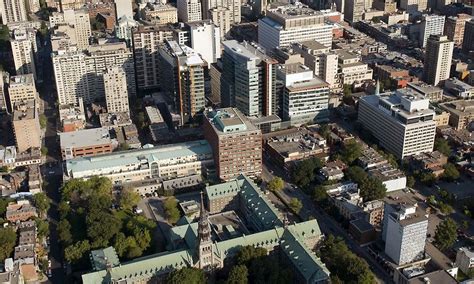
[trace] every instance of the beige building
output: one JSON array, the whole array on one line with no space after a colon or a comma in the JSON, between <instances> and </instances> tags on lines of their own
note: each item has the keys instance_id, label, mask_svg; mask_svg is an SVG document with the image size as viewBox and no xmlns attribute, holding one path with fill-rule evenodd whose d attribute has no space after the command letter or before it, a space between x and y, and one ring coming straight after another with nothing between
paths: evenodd
<instances>
[{"instance_id":1,"label":"beige building","mask_svg":"<svg viewBox=\"0 0 474 284\"><path fill-rule=\"evenodd\" d=\"M202 20L201 2L198 0L177 0L178 17L181 22L187 22L198 21Z\"/></svg>"},{"instance_id":2,"label":"beige building","mask_svg":"<svg viewBox=\"0 0 474 284\"><path fill-rule=\"evenodd\" d=\"M460 100L456 101L453 101L440 104L440 107L450 113L449 123L455 130L469 129L470 124L472 124L474 120L474 100Z\"/></svg>"},{"instance_id":3,"label":"beige building","mask_svg":"<svg viewBox=\"0 0 474 284\"><path fill-rule=\"evenodd\" d=\"M12 22L19 22L26 21L28 20L27 15L27 13L25 5L25 1L21 0L1 0L0 3L0 12L2 20L2 24L5 25Z\"/></svg>"},{"instance_id":4,"label":"beige building","mask_svg":"<svg viewBox=\"0 0 474 284\"><path fill-rule=\"evenodd\" d=\"M434 118L435 124L436 122L436 127L445 126L449 124L450 113L446 111L436 110L436 114Z\"/></svg>"},{"instance_id":5,"label":"beige building","mask_svg":"<svg viewBox=\"0 0 474 284\"><path fill-rule=\"evenodd\" d=\"M424 62L423 79L426 83L431 84L437 86L440 82L444 81L450 77L450 71L452 59L454 44L452 41L448 40L448 36L437 35L433 35L428 38L426 48L425 58Z\"/></svg>"},{"instance_id":6,"label":"beige building","mask_svg":"<svg viewBox=\"0 0 474 284\"><path fill-rule=\"evenodd\" d=\"M240 111L235 108L225 108L214 111L207 112L204 121L204 134L212 148L218 177L223 180L230 180L242 174L255 177L260 176L262 171L262 134Z\"/></svg>"},{"instance_id":7,"label":"beige building","mask_svg":"<svg viewBox=\"0 0 474 284\"><path fill-rule=\"evenodd\" d=\"M28 74L26 75L22 75L12 76L9 81L8 90L10 101L10 109L14 111L15 104L20 104L30 100L36 100L38 103L38 96L37 91L35 85L34 78L32 74Z\"/></svg>"},{"instance_id":8,"label":"beige building","mask_svg":"<svg viewBox=\"0 0 474 284\"><path fill-rule=\"evenodd\" d=\"M162 5L152 4L149 3L142 12L144 20L145 20L154 24L161 24L174 23L178 22L178 9L173 6L169 4Z\"/></svg>"},{"instance_id":9,"label":"beige building","mask_svg":"<svg viewBox=\"0 0 474 284\"><path fill-rule=\"evenodd\" d=\"M83 10L64 10L64 13L56 12L49 17L50 27L54 27L62 24L66 24L71 26L75 32L75 37L77 48L80 50L87 49L89 45L89 39L91 36L91 27L89 15L87 11Z\"/></svg>"},{"instance_id":10,"label":"beige building","mask_svg":"<svg viewBox=\"0 0 474 284\"><path fill-rule=\"evenodd\" d=\"M230 18L231 24L237 24L241 22L241 6L242 2L238 0L203 0L202 3L203 18L206 19L210 19L211 15L210 10L217 8L225 8L229 10L230 14Z\"/></svg>"},{"instance_id":11,"label":"beige building","mask_svg":"<svg viewBox=\"0 0 474 284\"><path fill-rule=\"evenodd\" d=\"M107 112L111 113L124 112L129 112L129 105L126 74L122 68L115 66L107 69L103 76L104 78L104 84Z\"/></svg>"},{"instance_id":12,"label":"beige building","mask_svg":"<svg viewBox=\"0 0 474 284\"><path fill-rule=\"evenodd\" d=\"M345 50L336 50L336 54L338 55L338 63L340 75L340 81L341 87L344 85L351 85L353 84L357 85L361 85L365 81L372 80L373 76L373 70L366 64L362 62L358 54L351 53Z\"/></svg>"},{"instance_id":13,"label":"beige building","mask_svg":"<svg viewBox=\"0 0 474 284\"><path fill-rule=\"evenodd\" d=\"M39 122L38 111L34 100L20 105L17 105L13 113L12 123L15 136L17 149L19 153L24 152L31 148L41 148L41 131Z\"/></svg>"},{"instance_id":14,"label":"beige building","mask_svg":"<svg viewBox=\"0 0 474 284\"><path fill-rule=\"evenodd\" d=\"M13 37L10 41L16 74L33 74L36 79L35 54L37 50L36 31L33 29L29 28L27 29L15 29L13 32Z\"/></svg>"},{"instance_id":15,"label":"beige building","mask_svg":"<svg viewBox=\"0 0 474 284\"><path fill-rule=\"evenodd\" d=\"M464 35L465 26L466 22L470 20L472 18L470 15L466 14L460 14L457 16L451 16L446 18L446 20L444 28L444 33L448 38L450 40L454 42L455 46L462 46Z\"/></svg>"},{"instance_id":16,"label":"beige building","mask_svg":"<svg viewBox=\"0 0 474 284\"><path fill-rule=\"evenodd\" d=\"M214 7L216 8L209 9L208 12L208 18L220 28L221 39L222 38L224 38L226 34L230 31L231 26L234 22L232 15L233 17L233 15L230 9L226 7Z\"/></svg>"}]
</instances>

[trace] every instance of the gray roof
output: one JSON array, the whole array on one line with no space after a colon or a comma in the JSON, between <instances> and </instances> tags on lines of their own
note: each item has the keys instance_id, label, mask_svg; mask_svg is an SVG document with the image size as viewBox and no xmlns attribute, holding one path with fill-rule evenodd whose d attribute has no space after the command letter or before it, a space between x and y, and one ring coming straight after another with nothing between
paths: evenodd
<instances>
[{"instance_id":1,"label":"gray roof","mask_svg":"<svg viewBox=\"0 0 474 284\"><path fill-rule=\"evenodd\" d=\"M112 140L111 140L108 128L94 128L92 129L86 129L68 132L59 133L61 149L72 147L78 147L78 148L91 146L95 146L107 144L110 144Z\"/></svg>"}]
</instances>

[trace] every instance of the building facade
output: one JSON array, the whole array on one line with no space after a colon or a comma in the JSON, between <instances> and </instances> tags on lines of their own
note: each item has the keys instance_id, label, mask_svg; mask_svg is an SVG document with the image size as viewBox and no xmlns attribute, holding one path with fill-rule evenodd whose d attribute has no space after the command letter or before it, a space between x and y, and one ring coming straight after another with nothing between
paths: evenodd
<instances>
[{"instance_id":1,"label":"building facade","mask_svg":"<svg viewBox=\"0 0 474 284\"><path fill-rule=\"evenodd\" d=\"M423 75L423 79L426 83L431 84L435 86L444 81L450 77L450 72L453 53L454 43L448 40L447 36L431 36L427 42L424 64Z\"/></svg>"},{"instance_id":2,"label":"building facade","mask_svg":"<svg viewBox=\"0 0 474 284\"><path fill-rule=\"evenodd\" d=\"M202 9L201 1L197 0L177 0L178 18L181 22L183 22L188 23L186 22L201 21L202 19L202 12L201 7Z\"/></svg>"},{"instance_id":3,"label":"building facade","mask_svg":"<svg viewBox=\"0 0 474 284\"><path fill-rule=\"evenodd\" d=\"M4 0L0 1L0 12L2 19L2 24L5 25L12 22L19 22L28 21L25 1L19 0Z\"/></svg>"},{"instance_id":4,"label":"building facade","mask_svg":"<svg viewBox=\"0 0 474 284\"><path fill-rule=\"evenodd\" d=\"M459 46L458 47L462 46L464 35L466 21L467 22L473 18L469 15L465 14L460 14L457 16L451 16L446 18L446 20L444 28L444 33L448 38L450 40L454 42L455 46Z\"/></svg>"},{"instance_id":5,"label":"building facade","mask_svg":"<svg viewBox=\"0 0 474 284\"><path fill-rule=\"evenodd\" d=\"M129 99L127 87L127 77L125 72L122 67L115 66L106 70L103 75L105 94L107 112L111 113L124 112L129 113Z\"/></svg>"},{"instance_id":6,"label":"building facade","mask_svg":"<svg viewBox=\"0 0 474 284\"><path fill-rule=\"evenodd\" d=\"M420 47L424 48L427 44L427 42L430 36L435 35L443 35L444 29L445 20L445 16L433 15L425 15L421 23L420 28L420 34L419 39Z\"/></svg>"},{"instance_id":7,"label":"building facade","mask_svg":"<svg viewBox=\"0 0 474 284\"><path fill-rule=\"evenodd\" d=\"M201 55L202 59L206 62L209 67L211 63L215 63L221 56L221 46L220 41L221 37L220 32L220 28L218 27L209 20L187 23L189 29L190 41L190 47L196 52Z\"/></svg>"},{"instance_id":8,"label":"building facade","mask_svg":"<svg viewBox=\"0 0 474 284\"><path fill-rule=\"evenodd\" d=\"M91 129L86 129L69 132L64 132L59 134L62 159L65 160L72 159L76 157L89 157L112 152L117 147L117 143L112 140L109 133L109 130L105 128L93 128Z\"/></svg>"},{"instance_id":9,"label":"building facade","mask_svg":"<svg viewBox=\"0 0 474 284\"><path fill-rule=\"evenodd\" d=\"M36 100L36 102L39 102L39 98L36 89L33 74L28 74L26 75L22 75L12 76L9 81L8 87L8 91L10 102L10 110L14 110L15 104L19 104L24 103L31 100Z\"/></svg>"},{"instance_id":10,"label":"building facade","mask_svg":"<svg viewBox=\"0 0 474 284\"><path fill-rule=\"evenodd\" d=\"M42 137L39 120L38 111L35 100L31 100L19 105L16 105L13 111L12 123L14 135L15 135L16 145L19 153L24 152L32 148L41 148L41 137Z\"/></svg>"},{"instance_id":11,"label":"building facade","mask_svg":"<svg viewBox=\"0 0 474 284\"><path fill-rule=\"evenodd\" d=\"M24 74L33 74L36 79L36 72L35 55L38 49L36 37L36 31L33 29L15 29L13 32L13 37L10 41L14 62L15 71L17 75Z\"/></svg>"}]
</instances>

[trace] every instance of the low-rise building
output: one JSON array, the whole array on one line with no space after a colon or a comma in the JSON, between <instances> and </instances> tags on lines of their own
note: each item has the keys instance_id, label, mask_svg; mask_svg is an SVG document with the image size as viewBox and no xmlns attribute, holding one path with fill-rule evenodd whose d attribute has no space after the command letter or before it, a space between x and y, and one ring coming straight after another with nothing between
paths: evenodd
<instances>
[{"instance_id":1,"label":"low-rise building","mask_svg":"<svg viewBox=\"0 0 474 284\"><path fill-rule=\"evenodd\" d=\"M319 172L318 178L319 178L323 181L333 181L340 180L345 177L344 176L344 172L343 172L347 167L347 165L343 162L339 160L335 160L337 161L332 161L327 163Z\"/></svg>"},{"instance_id":2,"label":"low-rise building","mask_svg":"<svg viewBox=\"0 0 474 284\"><path fill-rule=\"evenodd\" d=\"M19 221L26 221L31 218L33 218L37 216L37 212L35 207L31 205L29 201L27 200L20 200L16 202L9 203L6 209L6 219L10 222L15 223Z\"/></svg>"},{"instance_id":3,"label":"low-rise building","mask_svg":"<svg viewBox=\"0 0 474 284\"><path fill-rule=\"evenodd\" d=\"M451 126L456 130L468 129L472 123L474 119L474 100L458 100L456 101L452 101L440 104L440 108L445 110L450 113L449 124Z\"/></svg>"},{"instance_id":4,"label":"low-rise building","mask_svg":"<svg viewBox=\"0 0 474 284\"><path fill-rule=\"evenodd\" d=\"M474 250L471 249L466 247L461 247L463 248L458 249L456 256L456 262L455 262L461 271L467 275L471 275L474 269Z\"/></svg>"},{"instance_id":5,"label":"low-rise building","mask_svg":"<svg viewBox=\"0 0 474 284\"><path fill-rule=\"evenodd\" d=\"M438 127L447 126L449 123L450 113L446 111L444 111L438 108L434 108L435 112L434 120L438 129Z\"/></svg>"},{"instance_id":6,"label":"low-rise building","mask_svg":"<svg viewBox=\"0 0 474 284\"><path fill-rule=\"evenodd\" d=\"M474 98L474 86L472 86L456 78L448 78L444 83L444 88L446 92L459 98L465 99L469 99Z\"/></svg>"},{"instance_id":7,"label":"low-rise building","mask_svg":"<svg viewBox=\"0 0 474 284\"><path fill-rule=\"evenodd\" d=\"M79 100L78 107L66 105L59 106L59 120L61 124L61 129L63 132L67 132L79 130L85 128L86 120L85 113L83 105L82 100Z\"/></svg>"},{"instance_id":8,"label":"low-rise building","mask_svg":"<svg viewBox=\"0 0 474 284\"><path fill-rule=\"evenodd\" d=\"M107 153L110 153L118 146L116 141L110 137L109 129L104 128L95 128L91 129L86 129L69 132L59 133L60 141L60 146L63 160L71 159L76 157L89 156L94 156Z\"/></svg>"},{"instance_id":9,"label":"low-rise building","mask_svg":"<svg viewBox=\"0 0 474 284\"><path fill-rule=\"evenodd\" d=\"M430 101L431 102L437 102L442 100L443 98L443 90L440 88L436 86L430 85L423 82L412 82L407 84L407 88L414 90L419 93L427 97Z\"/></svg>"},{"instance_id":10,"label":"low-rise building","mask_svg":"<svg viewBox=\"0 0 474 284\"><path fill-rule=\"evenodd\" d=\"M432 152L419 154L420 155L415 155L410 158L410 166L412 170L416 170L427 171L432 173L438 176L442 175L444 172L444 166L448 161L448 157L437 151Z\"/></svg>"}]
</instances>

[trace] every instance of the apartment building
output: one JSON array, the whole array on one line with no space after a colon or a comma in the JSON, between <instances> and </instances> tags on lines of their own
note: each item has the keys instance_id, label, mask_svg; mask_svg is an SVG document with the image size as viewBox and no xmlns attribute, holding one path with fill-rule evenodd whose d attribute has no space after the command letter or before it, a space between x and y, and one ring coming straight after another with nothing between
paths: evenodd
<instances>
[{"instance_id":1,"label":"apartment building","mask_svg":"<svg viewBox=\"0 0 474 284\"><path fill-rule=\"evenodd\" d=\"M211 19L212 12L209 11L215 9L219 10L219 8L224 8L228 9L230 18L229 17L230 25L237 24L241 22L241 8L242 2L238 0L203 0L202 3L202 9L203 19ZM212 22L216 23L215 21Z\"/></svg>"},{"instance_id":2,"label":"apartment building","mask_svg":"<svg viewBox=\"0 0 474 284\"><path fill-rule=\"evenodd\" d=\"M190 142L166 145L127 151L110 153L92 157L80 157L72 159L66 161L66 177L87 179L96 176L101 176L108 177L115 184L122 184L130 182L142 181L149 179L169 180L182 177L205 174L208 168L214 164L212 150L209 144L204 140L200 140Z\"/></svg>"},{"instance_id":3,"label":"apartment building","mask_svg":"<svg viewBox=\"0 0 474 284\"><path fill-rule=\"evenodd\" d=\"M70 9L63 12L64 13L57 12L53 12L49 19L50 25L51 28L60 25L70 25L75 33L75 37L77 48L81 50L87 49L89 45L89 39L91 36L91 27L89 15L88 11L82 10L74 10Z\"/></svg>"},{"instance_id":4,"label":"apartment building","mask_svg":"<svg viewBox=\"0 0 474 284\"><path fill-rule=\"evenodd\" d=\"M443 103L439 105L441 109L445 110L450 113L449 120L449 125L453 127L456 130L468 129L474 120L474 100L459 100L453 101Z\"/></svg>"},{"instance_id":5,"label":"apartment building","mask_svg":"<svg viewBox=\"0 0 474 284\"><path fill-rule=\"evenodd\" d=\"M24 103L15 105L15 109L13 111L12 121L13 131L15 136L16 144L19 153L24 152L32 148L41 148L41 132L39 120L38 111L35 100L30 100Z\"/></svg>"},{"instance_id":6,"label":"apartment building","mask_svg":"<svg viewBox=\"0 0 474 284\"><path fill-rule=\"evenodd\" d=\"M19 104L24 103L31 100L36 100L37 103L39 100L38 94L36 90L33 74L29 74L25 75L19 75L10 77L8 87L8 91L10 103L10 110L14 110L15 104Z\"/></svg>"},{"instance_id":7,"label":"apartment building","mask_svg":"<svg viewBox=\"0 0 474 284\"><path fill-rule=\"evenodd\" d=\"M426 83L431 84L435 86L444 81L450 77L450 72L453 53L454 43L448 40L447 36L433 35L427 41L424 63L423 75L423 79Z\"/></svg>"},{"instance_id":8,"label":"apartment building","mask_svg":"<svg viewBox=\"0 0 474 284\"><path fill-rule=\"evenodd\" d=\"M240 43L234 40L223 41L224 50L222 58L223 63L221 85L221 95L222 105L228 107L232 106L237 108L247 116L270 115L278 113L279 100L276 91L276 67L278 62L274 59L268 56L263 48L255 43L244 42Z\"/></svg>"},{"instance_id":9,"label":"apartment building","mask_svg":"<svg viewBox=\"0 0 474 284\"><path fill-rule=\"evenodd\" d=\"M185 22L185 23L194 21L198 21L202 20L202 10L201 1L197 0L177 0L178 18L181 22Z\"/></svg>"},{"instance_id":10,"label":"apartment building","mask_svg":"<svg viewBox=\"0 0 474 284\"><path fill-rule=\"evenodd\" d=\"M26 220L32 219L37 216L36 208L27 200L20 200L18 201L9 203L6 209L6 214L5 212L6 220L13 223L24 221L28 221Z\"/></svg>"},{"instance_id":11,"label":"apartment building","mask_svg":"<svg viewBox=\"0 0 474 284\"><path fill-rule=\"evenodd\" d=\"M17 75L24 74L33 74L36 79L36 72L35 55L38 49L36 37L36 33L35 29L28 28L26 29L15 29L12 34L13 36L10 42L13 57L14 61L14 67Z\"/></svg>"},{"instance_id":12,"label":"apartment building","mask_svg":"<svg viewBox=\"0 0 474 284\"><path fill-rule=\"evenodd\" d=\"M94 128L90 129L85 129L68 132L59 133L60 147L63 161L79 157L89 157L112 152L118 145L117 140L111 139L109 131L107 128Z\"/></svg>"},{"instance_id":13,"label":"apartment building","mask_svg":"<svg viewBox=\"0 0 474 284\"><path fill-rule=\"evenodd\" d=\"M26 2L21 0L1 0L0 3L0 15L2 19L2 23L3 25L7 25L8 23L17 22L21 22L26 21L28 20L26 8Z\"/></svg>"},{"instance_id":14,"label":"apartment building","mask_svg":"<svg viewBox=\"0 0 474 284\"><path fill-rule=\"evenodd\" d=\"M417 92L426 97L432 102L438 102L442 100L443 98L443 89L439 88L439 87L427 84L423 82L411 82L407 84L407 88L412 89Z\"/></svg>"},{"instance_id":15,"label":"apartment building","mask_svg":"<svg viewBox=\"0 0 474 284\"><path fill-rule=\"evenodd\" d=\"M200 55L207 65L209 67L211 63L216 63L221 56L221 45L220 41L221 37L220 32L220 28L215 25L211 20L205 20L201 21L187 23L186 25L189 30L190 44L189 44L192 49Z\"/></svg>"},{"instance_id":16,"label":"apartment building","mask_svg":"<svg viewBox=\"0 0 474 284\"><path fill-rule=\"evenodd\" d=\"M165 40L173 40L173 30L166 26L139 26L133 30L132 37L133 50L136 76L137 87L142 90L147 89L151 89L159 87L159 67L159 46L165 42Z\"/></svg>"},{"instance_id":17,"label":"apartment building","mask_svg":"<svg viewBox=\"0 0 474 284\"><path fill-rule=\"evenodd\" d=\"M178 21L178 9L173 6L169 4L161 5L163 4L156 4L148 3L146 7L142 11L142 18L146 21L156 25L156 24L160 24L177 23Z\"/></svg>"},{"instance_id":18,"label":"apartment building","mask_svg":"<svg viewBox=\"0 0 474 284\"><path fill-rule=\"evenodd\" d=\"M462 46L463 41L466 22L467 22L472 19L471 18L473 17L467 14L459 14L456 16L451 16L446 18L444 29L444 35L446 35L447 36L449 40L453 41L455 46L459 47Z\"/></svg>"},{"instance_id":19,"label":"apartment building","mask_svg":"<svg viewBox=\"0 0 474 284\"><path fill-rule=\"evenodd\" d=\"M243 174L253 177L261 176L262 168L262 134L237 108L224 108L205 113L204 126L204 134L206 139L212 147L218 177L222 180L229 180Z\"/></svg>"},{"instance_id":20,"label":"apartment building","mask_svg":"<svg viewBox=\"0 0 474 284\"><path fill-rule=\"evenodd\" d=\"M125 17L121 17L117 22L115 28L115 36L120 39L124 39L127 43L128 48L129 47L131 46L132 38L133 38L132 34L133 30L139 26L138 22L131 18Z\"/></svg>"},{"instance_id":21,"label":"apartment building","mask_svg":"<svg viewBox=\"0 0 474 284\"><path fill-rule=\"evenodd\" d=\"M324 81L313 75L313 71L303 64L296 63L280 66L277 70L277 76L284 84L282 99L282 109L283 119L289 121L291 125L299 126L306 123L319 123L328 121L329 117L328 102L329 104L329 85Z\"/></svg>"},{"instance_id":22,"label":"apartment building","mask_svg":"<svg viewBox=\"0 0 474 284\"><path fill-rule=\"evenodd\" d=\"M464 53L469 54L473 51L474 51L474 19L471 19L471 20L465 23L465 27L463 39L462 50Z\"/></svg>"},{"instance_id":23,"label":"apartment building","mask_svg":"<svg viewBox=\"0 0 474 284\"><path fill-rule=\"evenodd\" d=\"M205 64L200 55L188 46L178 44L176 41L166 41L161 47L159 52L161 57L160 64L161 70L164 70L160 76L161 83L163 92L173 101L176 112L180 115L180 124L182 125L191 121L197 114L203 110L205 106L204 69Z\"/></svg>"},{"instance_id":24,"label":"apartment building","mask_svg":"<svg viewBox=\"0 0 474 284\"><path fill-rule=\"evenodd\" d=\"M420 47L425 48L427 44L427 42L430 36L435 35L443 35L444 32L445 16L435 15L424 15L420 26L420 32L419 41Z\"/></svg>"},{"instance_id":25,"label":"apartment building","mask_svg":"<svg viewBox=\"0 0 474 284\"><path fill-rule=\"evenodd\" d=\"M379 141L380 145L400 159L410 155L417 154L424 152L430 152L433 150L436 127L434 120L435 112L429 108L429 99L413 91L406 89L403 93L398 91L381 94L362 97L359 102L359 115L358 119L366 128L370 130Z\"/></svg>"},{"instance_id":26,"label":"apartment building","mask_svg":"<svg viewBox=\"0 0 474 284\"><path fill-rule=\"evenodd\" d=\"M366 9L365 10L366 2L368 1L362 0L345 0L344 2L343 0L344 6L344 19L349 22L351 23L355 23L359 21L363 20L363 16Z\"/></svg>"},{"instance_id":27,"label":"apartment building","mask_svg":"<svg viewBox=\"0 0 474 284\"><path fill-rule=\"evenodd\" d=\"M267 10L264 18L258 20L258 43L265 48L269 50L279 47L289 47L294 42L299 42L311 40L315 40L324 45L330 47L332 44L332 25L326 24L323 13L314 10L299 2L293 4L288 4Z\"/></svg>"},{"instance_id":28,"label":"apartment building","mask_svg":"<svg viewBox=\"0 0 474 284\"><path fill-rule=\"evenodd\" d=\"M209 9L208 12L208 16L207 18L211 20L213 23L219 27L221 37L223 40L230 30L231 26L234 22L233 17L233 15L231 11L228 7L214 7L216 8Z\"/></svg>"},{"instance_id":29,"label":"apartment building","mask_svg":"<svg viewBox=\"0 0 474 284\"><path fill-rule=\"evenodd\" d=\"M428 0L401 0L399 5L400 9L405 10L407 13L412 14L418 14L421 12L425 11L428 7Z\"/></svg>"},{"instance_id":30,"label":"apartment building","mask_svg":"<svg viewBox=\"0 0 474 284\"><path fill-rule=\"evenodd\" d=\"M103 75L105 95L106 105L108 113L113 113L124 112L129 113L129 99L127 85L127 77L125 72L122 67L114 66L106 70Z\"/></svg>"},{"instance_id":31,"label":"apartment building","mask_svg":"<svg viewBox=\"0 0 474 284\"><path fill-rule=\"evenodd\" d=\"M338 56L338 62L340 77L340 88L344 85L353 85L360 86L363 82L368 80L372 80L373 76L373 70L365 63L361 62L361 58L357 55L353 53L349 52L345 50L334 50Z\"/></svg>"}]
</instances>

